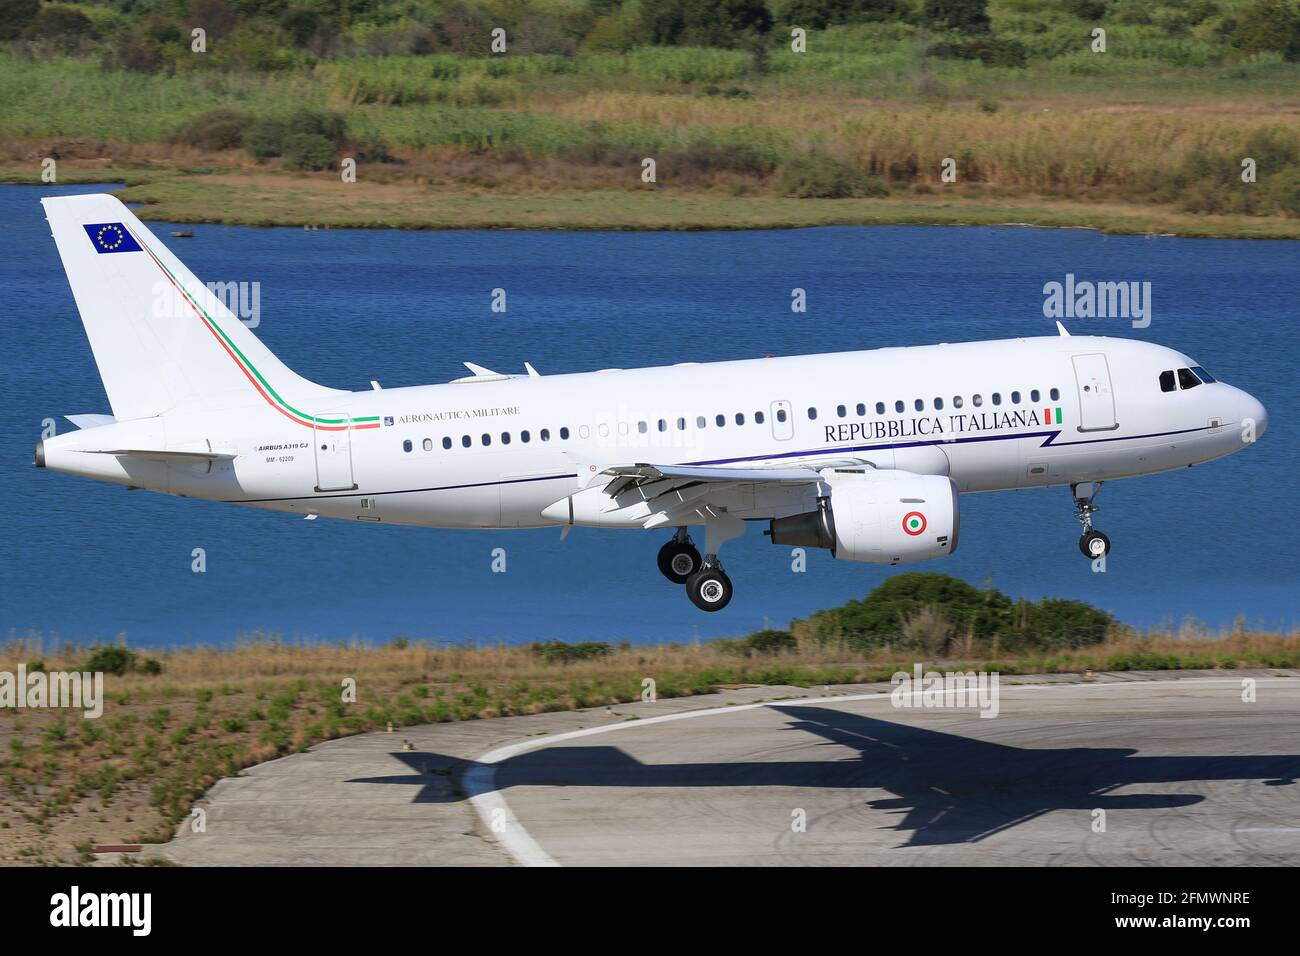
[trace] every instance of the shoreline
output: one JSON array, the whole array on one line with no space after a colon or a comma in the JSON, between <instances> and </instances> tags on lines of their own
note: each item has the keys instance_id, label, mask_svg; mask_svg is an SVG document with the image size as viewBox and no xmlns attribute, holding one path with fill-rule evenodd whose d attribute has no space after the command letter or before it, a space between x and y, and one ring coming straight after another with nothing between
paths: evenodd
<instances>
[{"instance_id":1,"label":"shoreline","mask_svg":"<svg viewBox=\"0 0 1300 956\"><path fill-rule=\"evenodd\" d=\"M1107 200L1079 200L966 191L950 196L909 193L866 199L793 199L766 194L668 188L513 191L442 186L408 180L341 182L331 174L292 174L263 170L219 169L188 172L178 167L99 169L75 166L61 170L58 185L119 184L111 190L126 202L139 204L140 219L185 224L358 229L536 231L645 231L668 232L766 230L827 227L905 225L1085 229L1108 235L1224 239L1300 239L1300 219L1183 213L1164 206ZM0 165L0 184L43 186L30 170Z\"/></svg>"}]
</instances>

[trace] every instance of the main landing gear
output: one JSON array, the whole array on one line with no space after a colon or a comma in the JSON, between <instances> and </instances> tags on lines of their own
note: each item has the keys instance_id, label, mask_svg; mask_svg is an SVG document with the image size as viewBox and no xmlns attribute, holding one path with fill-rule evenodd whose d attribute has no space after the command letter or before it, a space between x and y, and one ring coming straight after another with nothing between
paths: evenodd
<instances>
[{"instance_id":1,"label":"main landing gear","mask_svg":"<svg viewBox=\"0 0 1300 956\"><path fill-rule=\"evenodd\" d=\"M658 555L658 568L668 580L676 584L685 584L691 575L700 569L702 562L701 556L684 528L679 528L675 536L662 547Z\"/></svg>"},{"instance_id":2,"label":"main landing gear","mask_svg":"<svg viewBox=\"0 0 1300 956\"><path fill-rule=\"evenodd\" d=\"M706 552L703 558L695 547L685 527L679 527L674 537L661 548L658 557L659 570L673 583L684 585L689 599L699 608L705 611L718 611L727 606L733 596L733 586L718 560L717 551L723 542L744 533L744 521L725 512L715 512L706 518Z\"/></svg>"},{"instance_id":3,"label":"main landing gear","mask_svg":"<svg viewBox=\"0 0 1300 956\"><path fill-rule=\"evenodd\" d=\"M1110 540L1105 534L1092 528L1092 517L1099 509L1093 502L1102 487L1103 481L1071 484L1071 491L1075 504L1075 515L1084 529L1079 541L1080 552L1086 557L1093 560L1107 556L1111 549Z\"/></svg>"}]
</instances>

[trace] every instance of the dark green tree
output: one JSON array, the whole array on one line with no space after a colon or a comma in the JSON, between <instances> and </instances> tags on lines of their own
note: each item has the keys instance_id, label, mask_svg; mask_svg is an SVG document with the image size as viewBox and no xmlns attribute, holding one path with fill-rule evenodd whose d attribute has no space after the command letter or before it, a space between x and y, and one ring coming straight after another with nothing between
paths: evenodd
<instances>
[{"instance_id":1,"label":"dark green tree","mask_svg":"<svg viewBox=\"0 0 1300 956\"><path fill-rule=\"evenodd\" d=\"M927 24L940 29L952 29L967 34L986 33L990 27L990 21L987 11L987 0L925 0L922 10L922 17Z\"/></svg>"}]
</instances>

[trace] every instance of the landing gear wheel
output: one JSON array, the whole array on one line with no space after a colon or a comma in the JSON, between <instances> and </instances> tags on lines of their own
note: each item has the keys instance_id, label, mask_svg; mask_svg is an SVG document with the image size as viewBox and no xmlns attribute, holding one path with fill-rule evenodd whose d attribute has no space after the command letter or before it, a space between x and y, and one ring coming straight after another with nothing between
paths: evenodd
<instances>
[{"instance_id":1,"label":"landing gear wheel","mask_svg":"<svg viewBox=\"0 0 1300 956\"><path fill-rule=\"evenodd\" d=\"M669 540L661 549L657 559L659 570L667 579L676 584L685 584L690 576L700 569L702 562L701 555L692 543Z\"/></svg>"},{"instance_id":2,"label":"landing gear wheel","mask_svg":"<svg viewBox=\"0 0 1300 956\"><path fill-rule=\"evenodd\" d=\"M1079 539L1080 552L1089 559L1095 559L1103 557L1109 554L1111 547L1109 539L1104 533L1094 530L1088 530Z\"/></svg>"},{"instance_id":3,"label":"landing gear wheel","mask_svg":"<svg viewBox=\"0 0 1300 956\"><path fill-rule=\"evenodd\" d=\"M691 601L700 609L711 612L720 610L728 605L733 593L732 584L726 574L719 568L707 568L694 573L686 582L686 590Z\"/></svg>"}]
</instances>

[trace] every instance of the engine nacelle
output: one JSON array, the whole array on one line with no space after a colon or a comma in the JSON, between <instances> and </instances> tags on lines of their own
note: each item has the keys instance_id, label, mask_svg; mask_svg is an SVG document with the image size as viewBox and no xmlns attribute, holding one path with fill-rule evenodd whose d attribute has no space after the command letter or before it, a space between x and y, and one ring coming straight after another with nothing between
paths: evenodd
<instances>
[{"instance_id":1,"label":"engine nacelle","mask_svg":"<svg viewBox=\"0 0 1300 956\"><path fill-rule=\"evenodd\" d=\"M862 472L836 471L826 479L831 495L819 499L819 510L770 521L770 534L773 544L829 548L836 559L888 564L910 563L948 555L956 550L959 536L959 507L957 487L949 477L867 469Z\"/></svg>"}]
</instances>

